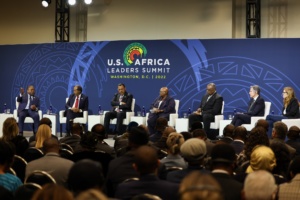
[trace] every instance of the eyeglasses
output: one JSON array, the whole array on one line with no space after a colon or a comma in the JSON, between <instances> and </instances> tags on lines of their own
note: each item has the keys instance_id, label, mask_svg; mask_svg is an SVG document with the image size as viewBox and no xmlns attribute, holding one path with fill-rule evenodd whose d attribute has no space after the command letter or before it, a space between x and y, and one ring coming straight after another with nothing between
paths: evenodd
<instances>
[{"instance_id":1,"label":"eyeglasses","mask_svg":"<svg viewBox=\"0 0 300 200\"><path fill-rule=\"evenodd\" d=\"M287 94L287 92L282 92L282 94Z\"/></svg>"}]
</instances>

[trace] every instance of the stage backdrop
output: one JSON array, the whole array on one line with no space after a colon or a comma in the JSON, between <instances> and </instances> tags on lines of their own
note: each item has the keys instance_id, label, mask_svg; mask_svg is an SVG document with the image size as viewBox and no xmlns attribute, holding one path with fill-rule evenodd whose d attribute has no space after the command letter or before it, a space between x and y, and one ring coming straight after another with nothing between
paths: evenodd
<instances>
[{"instance_id":1,"label":"stage backdrop","mask_svg":"<svg viewBox=\"0 0 300 200\"><path fill-rule=\"evenodd\" d=\"M271 110L280 114L282 106L282 91L284 86L290 86L294 88L298 97L300 98L299 87L300 39L218 39L204 40L194 39L192 40L154 40L132 41L113 41L74 43L37 44L19 45L4 45L0 46L1 85L1 104L6 103L11 110L15 108L15 98L19 93L19 87L26 87L31 84L36 87L36 95L41 98L41 108L44 114L51 104L55 113L64 108L66 98L72 91L72 87L77 84L83 85L83 93L89 96L89 114L97 114L99 104L105 110L111 109L110 104L113 94L117 92L117 83L125 83L128 92L132 93L136 100L135 111L139 111L144 106L148 110L152 102L159 94L160 87L167 86L170 90L170 95L180 100L179 112L180 116L190 108L194 111L198 106L201 98L206 91L206 85L213 81L217 86L217 92L223 95L225 103L225 119L235 108L239 111L245 111L249 100L249 86L256 84L261 87L261 96L267 101L272 101Z\"/></svg>"}]
</instances>

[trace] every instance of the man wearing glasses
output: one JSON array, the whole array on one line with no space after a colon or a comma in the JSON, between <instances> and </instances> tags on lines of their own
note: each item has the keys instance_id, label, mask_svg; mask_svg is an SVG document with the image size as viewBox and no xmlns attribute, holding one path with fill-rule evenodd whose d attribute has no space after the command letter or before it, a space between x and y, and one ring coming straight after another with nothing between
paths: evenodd
<instances>
[{"instance_id":1,"label":"man wearing glasses","mask_svg":"<svg viewBox=\"0 0 300 200\"><path fill-rule=\"evenodd\" d=\"M251 122L251 117L254 116L264 116L265 105L265 101L264 100L260 95L260 88L258 85L254 85L250 87L250 89L249 94L251 99L250 100L248 104L248 108L247 112L243 113L237 113L234 117L231 123L232 124L236 127L241 125L244 124L250 124Z\"/></svg>"},{"instance_id":2,"label":"man wearing glasses","mask_svg":"<svg viewBox=\"0 0 300 200\"><path fill-rule=\"evenodd\" d=\"M83 113L84 111L88 111L88 104L89 106L88 96L82 94L82 87L78 85L76 85L73 90L74 92L74 93L70 95L67 102L65 106L66 110L65 112L66 116L66 127L67 135L70 135L70 128L71 128L73 123L73 119L77 117L83 117Z\"/></svg>"}]
</instances>

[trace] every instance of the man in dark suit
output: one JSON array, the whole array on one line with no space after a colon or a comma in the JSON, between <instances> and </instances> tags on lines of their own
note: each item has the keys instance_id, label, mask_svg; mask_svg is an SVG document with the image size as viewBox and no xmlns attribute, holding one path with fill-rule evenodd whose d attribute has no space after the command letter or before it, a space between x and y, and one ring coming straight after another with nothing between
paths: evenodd
<instances>
[{"instance_id":1,"label":"man in dark suit","mask_svg":"<svg viewBox=\"0 0 300 200\"><path fill-rule=\"evenodd\" d=\"M238 155L239 154L243 151L246 139L247 139L247 131L245 127L241 126L237 127L236 127L233 134L233 141L229 144L235 149L235 153Z\"/></svg>"},{"instance_id":2,"label":"man in dark suit","mask_svg":"<svg viewBox=\"0 0 300 200\"><path fill-rule=\"evenodd\" d=\"M118 93L115 94L111 102L112 110L109 112L105 113L104 124L105 130L107 131L109 130L110 120L116 118L117 118L116 130L116 134L119 135L123 134L124 131L123 130L122 123L123 125L123 119L126 118L126 112L131 112L132 101L133 99L133 95L127 92L126 89L125 84L121 83L119 84L118 85Z\"/></svg>"},{"instance_id":3,"label":"man in dark suit","mask_svg":"<svg viewBox=\"0 0 300 200\"><path fill-rule=\"evenodd\" d=\"M79 145L80 141L81 141L81 137L83 133L83 129L81 124L77 123L73 123L71 130L71 134L72 133L70 136L66 136L60 139L60 143L64 143L70 145L72 147L73 151L74 151L77 145Z\"/></svg>"},{"instance_id":4,"label":"man in dark suit","mask_svg":"<svg viewBox=\"0 0 300 200\"><path fill-rule=\"evenodd\" d=\"M264 100L260 95L260 88L258 85L254 85L250 87L250 89L249 93L251 100L249 101L248 108L248 109L246 113L237 113L234 117L231 123L232 124L236 127L241 125L244 124L250 124L251 122L251 117L254 116L264 116L265 105L265 101Z\"/></svg>"},{"instance_id":5,"label":"man in dark suit","mask_svg":"<svg viewBox=\"0 0 300 200\"><path fill-rule=\"evenodd\" d=\"M24 123L26 117L30 117L33 119L34 123L34 133L36 133L38 128L39 122L39 116L38 111L40 107L40 99L36 96L35 95L35 90L34 86L31 85L27 87L27 92L28 93L24 94L24 90L22 87L20 90L20 94L17 98L17 102L19 102L18 110L19 122L18 120L19 130L20 134L23 135L23 131Z\"/></svg>"},{"instance_id":6,"label":"man in dark suit","mask_svg":"<svg viewBox=\"0 0 300 200\"><path fill-rule=\"evenodd\" d=\"M213 83L209 83L207 86L207 92L203 97L200 104L199 108L192 114L189 117L189 127L191 128L192 124L198 121L199 121L203 122L204 128L204 129L206 133L210 139L215 139L210 130L210 123L215 121L214 120L215 115L217 115L221 114L222 107L223 101L223 97L219 95L216 91L216 85Z\"/></svg>"},{"instance_id":7,"label":"man in dark suit","mask_svg":"<svg viewBox=\"0 0 300 200\"><path fill-rule=\"evenodd\" d=\"M135 170L139 173L139 180L122 183L118 185L116 192L115 197L122 199L131 199L137 195L146 193L158 196L162 199L179 199L177 195L179 187L179 184L169 182L164 180L160 180L156 175L156 172L160 163L159 159L158 159L156 150L149 146L140 146L136 151L134 157L134 161L133 166Z\"/></svg>"},{"instance_id":8,"label":"man in dark suit","mask_svg":"<svg viewBox=\"0 0 300 200\"><path fill-rule=\"evenodd\" d=\"M155 129L156 121L158 118L164 118L168 120L169 120L169 117L170 113L175 113L175 102L173 98L169 96L168 88L166 87L162 87L160 90L160 94L158 98L157 97L151 105L151 112L148 117L147 124L148 124L148 128L150 135L155 133Z\"/></svg>"},{"instance_id":9,"label":"man in dark suit","mask_svg":"<svg viewBox=\"0 0 300 200\"><path fill-rule=\"evenodd\" d=\"M74 93L70 95L67 102L65 106L66 110L65 112L66 116L66 127L67 135L70 135L70 128L71 128L73 123L73 119L77 117L82 117L84 111L88 111L89 101L87 96L83 94L82 93L82 87L78 85L76 85L73 90L74 92Z\"/></svg>"}]
</instances>

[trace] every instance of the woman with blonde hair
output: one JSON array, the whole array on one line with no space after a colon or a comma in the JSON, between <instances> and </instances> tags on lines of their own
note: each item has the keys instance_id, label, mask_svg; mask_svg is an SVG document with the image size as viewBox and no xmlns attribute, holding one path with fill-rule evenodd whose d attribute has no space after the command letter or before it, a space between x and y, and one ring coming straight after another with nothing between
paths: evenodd
<instances>
[{"instance_id":1,"label":"woman with blonde hair","mask_svg":"<svg viewBox=\"0 0 300 200\"><path fill-rule=\"evenodd\" d=\"M39 149L43 147L43 142L47 139L51 138L51 130L49 126L45 124L43 124L39 126L36 134L36 141L31 142L30 145L30 146L34 147L39 148Z\"/></svg>"},{"instance_id":2,"label":"woman with blonde hair","mask_svg":"<svg viewBox=\"0 0 300 200\"><path fill-rule=\"evenodd\" d=\"M283 100L283 102L282 115L268 115L266 119L268 122L269 123L268 136L271 137L272 130L273 128L273 124L278 121L282 121L280 120L285 119L299 118L299 103L295 95L295 93L292 87L284 87L282 94Z\"/></svg>"},{"instance_id":3,"label":"woman with blonde hair","mask_svg":"<svg viewBox=\"0 0 300 200\"><path fill-rule=\"evenodd\" d=\"M163 158L161 161L161 163L165 164L166 168L175 167L186 168L187 166L187 165L183 158L180 154L180 148L181 146L184 142L185 141L183 137L180 133L173 132L169 134L169 135L166 142L168 148L167 149L168 154L167 157Z\"/></svg>"},{"instance_id":4,"label":"woman with blonde hair","mask_svg":"<svg viewBox=\"0 0 300 200\"><path fill-rule=\"evenodd\" d=\"M16 121L13 117L8 117L3 123L3 128L2 130L3 134L2 138L4 141L11 142L15 145L16 151L16 155L23 156L23 155L25 151L29 146L29 144L25 137L18 135L19 131L18 125Z\"/></svg>"}]
</instances>

